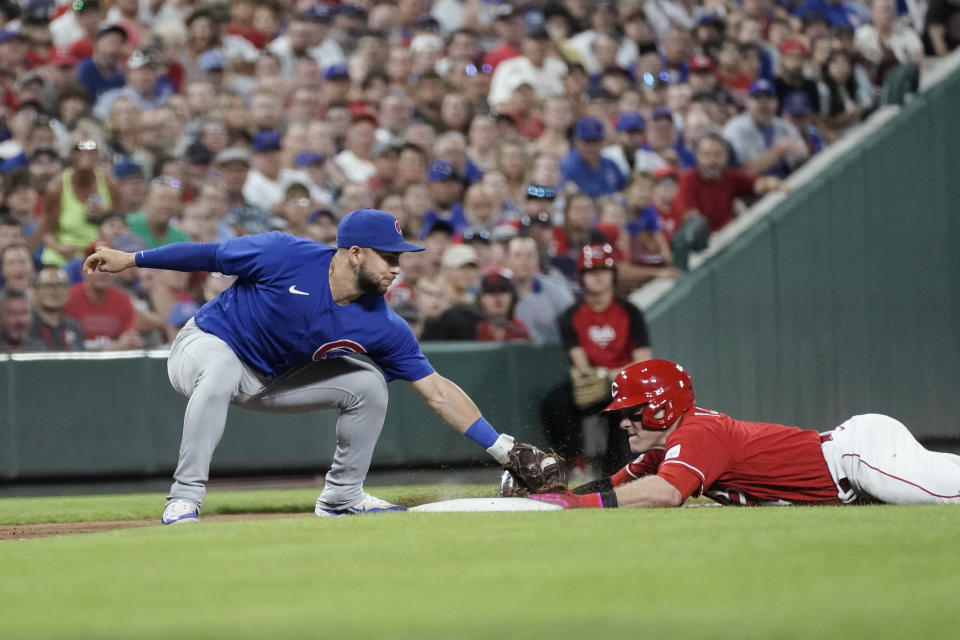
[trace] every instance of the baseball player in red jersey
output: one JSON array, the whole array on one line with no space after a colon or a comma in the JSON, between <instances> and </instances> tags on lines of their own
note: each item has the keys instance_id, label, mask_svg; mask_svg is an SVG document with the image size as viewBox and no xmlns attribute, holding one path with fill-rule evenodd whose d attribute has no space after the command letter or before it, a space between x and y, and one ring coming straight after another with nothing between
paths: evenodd
<instances>
[{"instance_id":1,"label":"baseball player in red jersey","mask_svg":"<svg viewBox=\"0 0 960 640\"><path fill-rule=\"evenodd\" d=\"M885 503L894 504L927 504L960 503L960 456L926 450L898 420L879 414L857 415L826 433L775 424L739 421L718 412L695 407L692 380L682 367L666 360L649 360L623 368L612 385L613 399L605 411L618 413L621 427L628 433L631 449L641 455L612 476L561 494L538 494L530 497L570 508L593 507L652 507L681 506L690 496L706 496L722 504L749 505Z\"/></svg>"}]
</instances>

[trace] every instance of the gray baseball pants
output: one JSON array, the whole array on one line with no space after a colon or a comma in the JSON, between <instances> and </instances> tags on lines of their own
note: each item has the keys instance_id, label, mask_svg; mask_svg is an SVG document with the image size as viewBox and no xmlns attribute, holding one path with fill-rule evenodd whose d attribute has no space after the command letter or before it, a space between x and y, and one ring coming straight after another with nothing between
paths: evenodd
<instances>
[{"instance_id":1,"label":"gray baseball pants","mask_svg":"<svg viewBox=\"0 0 960 640\"><path fill-rule=\"evenodd\" d=\"M385 417L388 395L385 379L376 367L354 358L339 357L310 364L273 381L265 379L241 361L223 340L200 329L191 318L174 340L168 360L168 375L173 387L188 398L178 464L168 499L187 499L201 507L205 494L211 459L224 431L229 405L233 404L249 410L270 413L299 413L336 408L340 413L336 425L337 447L318 502L332 508L347 508L362 499L362 488Z\"/></svg>"}]
</instances>

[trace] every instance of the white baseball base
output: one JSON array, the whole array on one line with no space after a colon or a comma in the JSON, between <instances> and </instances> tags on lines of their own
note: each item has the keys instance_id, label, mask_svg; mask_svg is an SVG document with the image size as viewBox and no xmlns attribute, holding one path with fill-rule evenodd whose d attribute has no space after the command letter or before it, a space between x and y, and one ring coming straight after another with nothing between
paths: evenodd
<instances>
[{"instance_id":1,"label":"white baseball base","mask_svg":"<svg viewBox=\"0 0 960 640\"><path fill-rule=\"evenodd\" d=\"M543 511L560 510L560 506L541 502L526 498L491 497L493 498L469 498L455 499L423 504L407 510L413 512L505 512L528 511Z\"/></svg>"}]
</instances>

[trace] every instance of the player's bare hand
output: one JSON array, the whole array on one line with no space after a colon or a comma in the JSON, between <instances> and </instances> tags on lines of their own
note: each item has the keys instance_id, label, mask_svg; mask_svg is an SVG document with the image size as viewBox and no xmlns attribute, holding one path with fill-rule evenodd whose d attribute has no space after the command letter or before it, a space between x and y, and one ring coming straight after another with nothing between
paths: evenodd
<instances>
[{"instance_id":1,"label":"player's bare hand","mask_svg":"<svg viewBox=\"0 0 960 640\"><path fill-rule=\"evenodd\" d=\"M83 262L83 272L90 275L96 271L111 273L117 273L136 265L134 253L129 253L101 246Z\"/></svg>"}]
</instances>

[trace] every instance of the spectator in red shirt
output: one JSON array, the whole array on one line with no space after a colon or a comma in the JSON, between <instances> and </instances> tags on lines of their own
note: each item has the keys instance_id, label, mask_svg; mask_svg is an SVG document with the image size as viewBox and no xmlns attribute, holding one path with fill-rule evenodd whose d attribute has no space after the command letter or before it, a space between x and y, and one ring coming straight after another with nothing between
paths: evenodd
<instances>
[{"instance_id":1,"label":"spectator in red shirt","mask_svg":"<svg viewBox=\"0 0 960 640\"><path fill-rule=\"evenodd\" d=\"M785 183L775 176L759 177L747 171L728 167L728 154L726 140L718 133L709 133L700 140L696 148L697 167L686 171L681 175L672 213L680 221L685 222L696 214L703 215L709 223L711 231L719 230L732 220L735 214L733 204L736 198L751 196L786 188Z\"/></svg>"},{"instance_id":2,"label":"spectator in red shirt","mask_svg":"<svg viewBox=\"0 0 960 640\"><path fill-rule=\"evenodd\" d=\"M508 13L498 16L495 21L494 28L498 37L498 46L482 55L482 63L489 66L494 70L499 63L522 54L521 48L525 30L525 24L522 11L514 9Z\"/></svg>"},{"instance_id":3,"label":"spectator in red shirt","mask_svg":"<svg viewBox=\"0 0 960 640\"><path fill-rule=\"evenodd\" d=\"M137 349L142 346L142 338L135 328L135 311L130 299L118 288L113 284L113 275L102 272L84 274L84 280L71 288L69 301L64 310L67 316L77 321L83 329L85 337L85 348L89 350L112 350ZM84 257L89 257L96 248L90 248Z\"/></svg>"}]
</instances>

